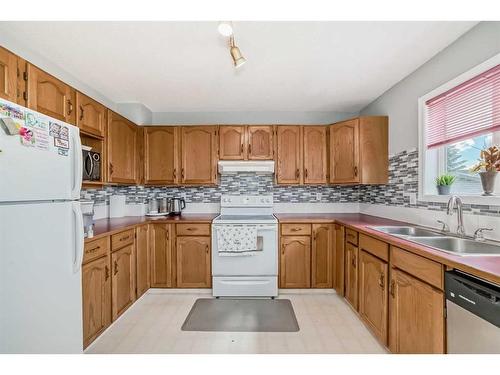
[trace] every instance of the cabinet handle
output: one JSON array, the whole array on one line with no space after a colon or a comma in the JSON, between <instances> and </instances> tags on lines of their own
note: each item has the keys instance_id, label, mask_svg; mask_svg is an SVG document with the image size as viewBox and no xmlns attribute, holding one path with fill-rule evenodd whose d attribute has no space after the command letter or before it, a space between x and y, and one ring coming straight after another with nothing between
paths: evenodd
<instances>
[{"instance_id":1,"label":"cabinet handle","mask_svg":"<svg viewBox=\"0 0 500 375\"><path fill-rule=\"evenodd\" d=\"M352 260L351 264L352 262L352 267L355 268L356 268L356 258L357 257L353 256Z\"/></svg>"},{"instance_id":2,"label":"cabinet handle","mask_svg":"<svg viewBox=\"0 0 500 375\"><path fill-rule=\"evenodd\" d=\"M84 110L83 106L79 106L80 112L80 118L79 116L80 121L82 121L84 117Z\"/></svg>"},{"instance_id":3,"label":"cabinet handle","mask_svg":"<svg viewBox=\"0 0 500 375\"><path fill-rule=\"evenodd\" d=\"M393 298L395 298L395 281L396 280L392 279L390 285L390 293Z\"/></svg>"},{"instance_id":4,"label":"cabinet handle","mask_svg":"<svg viewBox=\"0 0 500 375\"><path fill-rule=\"evenodd\" d=\"M118 264L116 260L114 262L114 270L113 274L116 275L118 272Z\"/></svg>"},{"instance_id":5,"label":"cabinet handle","mask_svg":"<svg viewBox=\"0 0 500 375\"><path fill-rule=\"evenodd\" d=\"M208 255L209 251L209 246L207 243L206 248L206 252Z\"/></svg>"},{"instance_id":6,"label":"cabinet handle","mask_svg":"<svg viewBox=\"0 0 500 375\"><path fill-rule=\"evenodd\" d=\"M305 178L308 178L308 170L306 167L305 172Z\"/></svg>"},{"instance_id":7,"label":"cabinet handle","mask_svg":"<svg viewBox=\"0 0 500 375\"><path fill-rule=\"evenodd\" d=\"M181 171L181 180L184 181L184 168L182 168Z\"/></svg>"},{"instance_id":8,"label":"cabinet handle","mask_svg":"<svg viewBox=\"0 0 500 375\"><path fill-rule=\"evenodd\" d=\"M379 278L379 285L384 291L385 287L385 282L384 284L385 277L384 273L381 273L380 277Z\"/></svg>"},{"instance_id":9,"label":"cabinet handle","mask_svg":"<svg viewBox=\"0 0 500 375\"><path fill-rule=\"evenodd\" d=\"M285 253L285 245L284 244L280 247L282 247L282 255L286 254Z\"/></svg>"},{"instance_id":10,"label":"cabinet handle","mask_svg":"<svg viewBox=\"0 0 500 375\"><path fill-rule=\"evenodd\" d=\"M300 176L300 172L298 168L296 170L296 178L298 179Z\"/></svg>"},{"instance_id":11,"label":"cabinet handle","mask_svg":"<svg viewBox=\"0 0 500 375\"><path fill-rule=\"evenodd\" d=\"M252 150L252 147L250 143L248 146L248 154L251 154Z\"/></svg>"},{"instance_id":12,"label":"cabinet handle","mask_svg":"<svg viewBox=\"0 0 500 375\"><path fill-rule=\"evenodd\" d=\"M109 163L109 173L110 175L113 174L114 168L113 169L113 164L111 163Z\"/></svg>"},{"instance_id":13,"label":"cabinet handle","mask_svg":"<svg viewBox=\"0 0 500 375\"><path fill-rule=\"evenodd\" d=\"M313 240L316 240L316 231L313 231Z\"/></svg>"},{"instance_id":14,"label":"cabinet handle","mask_svg":"<svg viewBox=\"0 0 500 375\"><path fill-rule=\"evenodd\" d=\"M176 168L174 168L173 173L173 179L176 180Z\"/></svg>"},{"instance_id":15,"label":"cabinet handle","mask_svg":"<svg viewBox=\"0 0 500 375\"><path fill-rule=\"evenodd\" d=\"M68 108L68 113L66 114L70 115L71 115L71 114L73 110L73 106L71 100L67 100Z\"/></svg>"},{"instance_id":16,"label":"cabinet handle","mask_svg":"<svg viewBox=\"0 0 500 375\"><path fill-rule=\"evenodd\" d=\"M358 168L356 165L354 168L354 176L357 177L358 175Z\"/></svg>"},{"instance_id":17,"label":"cabinet handle","mask_svg":"<svg viewBox=\"0 0 500 375\"><path fill-rule=\"evenodd\" d=\"M241 147L241 154L243 154L244 150L244 145L242 142Z\"/></svg>"},{"instance_id":18,"label":"cabinet handle","mask_svg":"<svg viewBox=\"0 0 500 375\"><path fill-rule=\"evenodd\" d=\"M169 230L167 230L166 233L166 240L169 241Z\"/></svg>"},{"instance_id":19,"label":"cabinet handle","mask_svg":"<svg viewBox=\"0 0 500 375\"><path fill-rule=\"evenodd\" d=\"M105 280L106 282L109 278L109 269L107 265L105 265Z\"/></svg>"},{"instance_id":20,"label":"cabinet handle","mask_svg":"<svg viewBox=\"0 0 500 375\"><path fill-rule=\"evenodd\" d=\"M291 230L292 232L296 232L300 231L300 228L292 228Z\"/></svg>"}]
</instances>

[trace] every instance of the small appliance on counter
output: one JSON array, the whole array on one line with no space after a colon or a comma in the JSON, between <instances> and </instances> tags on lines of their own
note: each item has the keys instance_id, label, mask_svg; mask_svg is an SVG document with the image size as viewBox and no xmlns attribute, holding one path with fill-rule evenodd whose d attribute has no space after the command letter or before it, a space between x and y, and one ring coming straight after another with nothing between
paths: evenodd
<instances>
[{"instance_id":1,"label":"small appliance on counter","mask_svg":"<svg viewBox=\"0 0 500 375\"><path fill-rule=\"evenodd\" d=\"M82 161L83 159L82 166L82 176L84 181L100 181L101 173L101 158L100 153L93 151L91 147L82 145Z\"/></svg>"},{"instance_id":2,"label":"small appliance on counter","mask_svg":"<svg viewBox=\"0 0 500 375\"><path fill-rule=\"evenodd\" d=\"M125 215L125 210L126 196L124 195L112 195L110 198L110 202L109 217L112 218L117 218L124 217Z\"/></svg>"},{"instance_id":3,"label":"small appliance on counter","mask_svg":"<svg viewBox=\"0 0 500 375\"><path fill-rule=\"evenodd\" d=\"M94 202L92 201L81 200L80 202L83 219L84 235L85 238L92 238L94 234L94 222L93 218L94 214Z\"/></svg>"},{"instance_id":4,"label":"small appliance on counter","mask_svg":"<svg viewBox=\"0 0 500 375\"><path fill-rule=\"evenodd\" d=\"M168 213L168 202L167 198L162 198L152 197L151 199L150 197L147 207L147 211L146 216L166 216Z\"/></svg>"},{"instance_id":5,"label":"small appliance on counter","mask_svg":"<svg viewBox=\"0 0 500 375\"><path fill-rule=\"evenodd\" d=\"M181 198L176 197L172 198L169 198L167 204L167 208L169 215L174 216L181 215L182 210L186 207L186 203L184 198Z\"/></svg>"}]
</instances>

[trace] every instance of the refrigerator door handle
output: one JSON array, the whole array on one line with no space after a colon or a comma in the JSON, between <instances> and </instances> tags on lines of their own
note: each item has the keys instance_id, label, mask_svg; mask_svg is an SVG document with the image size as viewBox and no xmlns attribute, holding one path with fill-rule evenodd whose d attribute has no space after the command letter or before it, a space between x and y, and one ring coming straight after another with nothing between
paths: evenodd
<instances>
[{"instance_id":1,"label":"refrigerator door handle","mask_svg":"<svg viewBox=\"0 0 500 375\"><path fill-rule=\"evenodd\" d=\"M74 164L73 169L73 182L71 194L71 199L80 199L80 192L82 183L83 175L83 160L82 147L79 132L77 129L75 132L71 131L71 137L73 145L74 152L73 153L74 157L73 160Z\"/></svg>"},{"instance_id":2,"label":"refrigerator door handle","mask_svg":"<svg viewBox=\"0 0 500 375\"><path fill-rule=\"evenodd\" d=\"M83 217L81 209L79 202L72 202L72 210L75 217L75 253L73 267L73 273L78 273L80 270L82 264L84 252L84 236Z\"/></svg>"}]
</instances>

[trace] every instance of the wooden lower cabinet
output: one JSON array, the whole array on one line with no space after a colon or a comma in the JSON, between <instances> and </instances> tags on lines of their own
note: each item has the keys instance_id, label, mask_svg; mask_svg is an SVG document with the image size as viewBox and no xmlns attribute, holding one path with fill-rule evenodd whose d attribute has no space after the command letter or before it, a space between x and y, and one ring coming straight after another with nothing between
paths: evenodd
<instances>
[{"instance_id":1,"label":"wooden lower cabinet","mask_svg":"<svg viewBox=\"0 0 500 375\"><path fill-rule=\"evenodd\" d=\"M351 305L354 309L358 310L358 248L350 243L346 242L345 245L345 265L344 269L345 277L345 298Z\"/></svg>"},{"instance_id":2,"label":"wooden lower cabinet","mask_svg":"<svg viewBox=\"0 0 500 375\"><path fill-rule=\"evenodd\" d=\"M344 256L344 242L345 230L344 226L336 224L334 226L334 249L333 253L334 258L333 267L333 277L334 287L338 295L344 296L344 269L345 265Z\"/></svg>"},{"instance_id":3,"label":"wooden lower cabinet","mask_svg":"<svg viewBox=\"0 0 500 375\"><path fill-rule=\"evenodd\" d=\"M334 224L312 224L312 247L311 270L311 284L312 288L333 288L333 259L334 237Z\"/></svg>"},{"instance_id":4,"label":"wooden lower cabinet","mask_svg":"<svg viewBox=\"0 0 500 375\"><path fill-rule=\"evenodd\" d=\"M365 251L359 250L359 314L373 332L385 346L387 344L388 308L388 264L384 261L372 255Z\"/></svg>"},{"instance_id":5,"label":"wooden lower cabinet","mask_svg":"<svg viewBox=\"0 0 500 375\"><path fill-rule=\"evenodd\" d=\"M110 260L109 255L92 261L82 266L82 294L83 316L83 347L85 348L108 327L111 322L111 290L110 267Z\"/></svg>"},{"instance_id":6,"label":"wooden lower cabinet","mask_svg":"<svg viewBox=\"0 0 500 375\"><path fill-rule=\"evenodd\" d=\"M280 288L311 288L311 236L283 236L281 239L280 266Z\"/></svg>"},{"instance_id":7,"label":"wooden lower cabinet","mask_svg":"<svg viewBox=\"0 0 500 375\"><path fill-rule=\"evenodd\" d=\"M171 232L172 230L170 224L150 224L150 269L151 287L162 288L166 288L174 286L172 248L171 244L172 238Z\"/></svg>"},{"instance_id":8,"label":"wooden lower cabinet","mask_svg":"<svg viewBox=\"0 0 500 375\"><path fill-rule=\"evenodd\" d=\"M136 290L137 298L141 297L150 287L150 271L149 267L150 263L149 248L149 227L147 224L136 228Z\"/></svg>"},{"instance_id":9,"label":"wooden lower cabinet","mask_svg":"<svg viewBox=\"0 0 500 375\"><path fill-rule=\"evenodd\" d=\"M389 349L394 353L409 353L413 354L428 353L440 354L445 352L445 344L444 296L443 292L394 267L391 271L391 281L390 285L391 295L389 299L389 314L390 318L389 335Z\"/></svg>"},{"instance_id":10,"label":"wooden lower cabinet","mask_svg":"<svg viewBox=\"0 0 500 375\"><path fill-rule=\"evenodd\" d=\"M211 241L209 236L180 236L176 238L176 259L177 287L182 288L211 288Z\"/></svg>"},{"instance_id":11,"label":"wooden lower cabinet","mask_svg":"<svg viewBox=\"0 0 500 375\"><path fill-rule=\"evenodd\" d=\"M135 259L134 244L130 244L120 249L115 251L111 255L112 279L112 315L113 321L121 315L135 300Z\"/></svg>"}]
</instances>

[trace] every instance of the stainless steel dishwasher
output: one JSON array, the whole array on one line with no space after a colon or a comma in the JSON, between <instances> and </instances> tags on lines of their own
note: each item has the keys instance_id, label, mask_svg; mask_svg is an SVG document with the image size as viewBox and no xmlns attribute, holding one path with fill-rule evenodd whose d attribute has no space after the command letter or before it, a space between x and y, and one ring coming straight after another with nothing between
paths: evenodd
<instances>
[{"instance_id":1,"label":"stainless steel dishwasher","mask_svg":"<svg viewBox=\"0 0 500 375\"><path fill-rule=\"evenodd\" d=\"M447 345L448 353L473 353L500 354L500 286L458 271L448 271L445 275L445 282L447 317Z\"/></svg>"}]
</instances>

